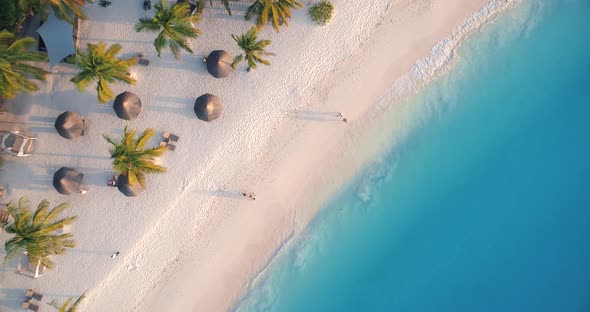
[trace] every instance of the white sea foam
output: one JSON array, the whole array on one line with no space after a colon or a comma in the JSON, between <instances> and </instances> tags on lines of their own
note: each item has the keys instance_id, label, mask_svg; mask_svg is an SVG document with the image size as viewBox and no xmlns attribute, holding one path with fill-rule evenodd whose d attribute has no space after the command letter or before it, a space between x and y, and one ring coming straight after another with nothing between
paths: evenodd
<instances>
[{"instance_id":1,"label":"white sea foam","mask_svg":"<svg viewBox=\"0 0 590 312\"><path fill-rule=\"evenodd\" d=\"M428 56L417 61L410 71L394 82L391 88L375 103L375 107L382 112L392 110L392 105L400 102L413 95L422 88L425 84L451 69L455 59L457 48L466 37L493 19L500 13L518 4L521 0L493 0L479 11L475 13L454 30L450 36L436 44L431 50ZM237 302L234 308L238 311L254 307L258 310L270 310L275 303L273 292L274 284L284 277L285 272L278 272L279 268L289 261L294 270L305 270L307 257L322 248L318 238L307 232L303 232L292 237L281 245L281 248L251 282L247 288L248 296ZM392 157L397 157L390 155L381 162L377 161L369 168L367 174L363 176L355 195L364 203L371 201L373 190L391 179L395 166L391 167ZM394 130L395 136L395 142L401 142L415 126L419 124L420 120L415 118L407 119L398 119ZM294 258L286 259L281 256L289 254ZM388 164L388 170L384 170L383 162ZM320 229L316 229L318 233L325 233ZM429 114L418 114L424 116Z\"/></svg>"},{"instance_id":2,"label":"white sea foam","mask_svg":"<svg viewBox=\"0 0 590 312\"><path fill-rule=\"evenodd\" d=\"M390 88L376 101L374 115L385 115L383 122L386 126L380 127L378 133L372 136L384 136L382 151L397 150L413 130L431 120L433 115L439 113L447 107L441 103L452 103L456 89L452 86L437 89L437 94L427 99L421 98L423 103L407 102L409 98L416 95L428 83L440 77L453 68L457 58L457 49L469 35L479 30L495 18L500 13L521 3L521 0L493 0L477 12L473 14L455 29L450 36L437 43L426 57L419 59L409 71L394 82ZM356 192L357 198L363 202L368 203L374 190L380 186L379 180L387 179L387 176L392 174L394 168L385 169L380 159L392 157L391 155L381 155L381 157L369 165L366 170L366 174L362 177ZM525 25L531 25L537 15L532 13L529 5L514 17L510 17L511 24L507 28L507 33L513 34L521 31ZM502 42L510 42L511 35L501 39ZM444 83L453 83L451 82L438 81ZM392 163L389 158L388 165ZM375 118L367 118L371 121ZM406 105L397 105L402 103Z\"/></svg>"},{"instance_id":3,"label":"white sea foam","mask_svg":"<svg viewBox=\"0 0 590 312\"><path fill-rule=\"evenodd\" d=\"M426 83L446 72L451 68L455 58L457 48L466 37L493 19L500 13L507 9L511 8L521 2L521 0L493 0L479 11L472 15L454 30L450 36L436 44L431 50L430 54L424 58L418 60L408 73L397 79L385 95L377 102L376 107L382 110L390 108L391 105L414 94Z\"/></svg>"}]
</instances>

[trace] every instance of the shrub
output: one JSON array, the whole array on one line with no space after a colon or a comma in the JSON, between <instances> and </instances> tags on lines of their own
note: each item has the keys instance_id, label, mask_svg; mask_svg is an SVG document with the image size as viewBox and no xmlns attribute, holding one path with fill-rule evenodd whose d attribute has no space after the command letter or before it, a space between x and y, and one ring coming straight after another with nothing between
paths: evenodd
<instances>
[{"instance_id":1,"label":"shrub","mask_svg":"<svg viewBox=\"0 0 590 312\"><path fill-rule=\"evenodd\" d=\"M311 6L309 10L312 20L322 26L327 24L331 20L334 7L333 7L332 3L328 0L323 0L318 3Z\"/></svg>"}]
</instances>

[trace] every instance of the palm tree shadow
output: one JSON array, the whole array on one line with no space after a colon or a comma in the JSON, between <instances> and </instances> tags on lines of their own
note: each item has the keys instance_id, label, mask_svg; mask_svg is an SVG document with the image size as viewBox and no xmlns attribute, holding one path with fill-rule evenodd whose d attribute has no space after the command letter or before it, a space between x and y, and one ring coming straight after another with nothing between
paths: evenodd
<instances>
[{"instance_id":1,"label":"palm tree shadow","mask_svg":"<svg viewBox=\"0 0 590 312\"><path fill-rule=\"evenodd\" d=\"M9 195L13 193L16 190L20 191L25 190L29 191L33 190L42 191L50 190L51 181L49 177L45 175L39 175L34 173L30 163L26 162L26 160L14 159L6 162L3 168L3 173L1 179L2 182L9 191Z\"/></svg>"},{"instance_id":2,"label":"palm tree shadow","mask_svg":"<svg viewBox=\"0 0 590 312\"><path fill-rule=\"evenodd\" d=\"M55 90L50 93L42 92L27 96L27 98L25 111L23 113L28 114L34 106L39 106L49 108L55 112L55 117L53 117L53 123L58 115L66 111L73 111L85 115L93 113L105 113L111 115L115 115L112 109L112 105L99 103L97 97L96 92L92 83L83 93L74 88L67 90ZM46 122L51 122L50 117L44 117ZM32 119L36 121L42 121L38 119ZM86 105L81 105L82 103Z\"/></svg>"},{"instance_id":3,"label":"palm tree shadow","mask_svg":"<svg viewBox=\"0 0 590 312\"><path fill-rule=\"evenodd\" d=\"M15 272L16 272L18 266L19 256L16 256L5 263L3 262L0 266L0 272L5 272L11 274ZM6 252L3 248L1 254L3 260L6 255ZM1 299L0 302L2 301Z\"/></svg>"},{"instance_id":4,"label":"palm tree shadow","mask_svg":"<svg viewBox=\"0 0 590 312\"><path fill-rule=\"evenodd\" d=\"M92 21L126 23L134 23L142 17L147 16L153 16L153 11L145 12L142 5L143 1L111 1L111 5L105 8L100 6L98 1L94 1L84 6L84 10L87 16L91 17ZM103 13L108 10L108 15ZM103 41L107 40L107 38L99 40ZM113 40L108 39L110 43Z\"/></svg>"},{"instance_id":5,"label":"palm tree shadow","mask_svg":"<svg viewBox=\"0 0 590 312\"><path fill-rule=\"evenodd\" d=\"M113 177L113 171L108 167L109 169L100 168L96 168L82 167L74 166L73 168L79 171L84 175L82 184L86 186L106 186L106 182ZM52 181L53 175L60 167L56 166L52 166L51 168L48 168L49 184L53 183ZM103 158L108 159L108 156Z\"/></svg>"},{"instance_id":6,"label":"palm tree shadow","mask_svg":"<svg viewBox=\"0 0 590 312\"><path fill-rule=\"evenodd\" d=\"M18 288L0 288L0 307L2 307L0 310L4 311L5 309L8 311L17 311L21 309L21 305L24 300L25 302L25 294L26 290Z\"/></svg>"},{"instance_id":7,"label":"palm tree shadow","mask_svg":"<svg viewBox=\"0 0 590 312\"><path fill-rule=\"evenodd\" d=\"M107 181L113 177L113 170L96 169L92 170L82 168L81 170L84 174L84 184L87 185L102 186L106 186Z\"/></svg>"},{"instance_id":8,"label":"palm tree shadow","mask_svg":"<svg viewBox=\"0 0 590 312\"><path fill-rule=\"evenodd\" d=\"M158 112L167 112L176 113L185 116L189 116L194 115L193 107L195 98L184 97L168 96L156 96L155 98L157 103L163 104L166 103L170 103L173 105L154 105L150 106L150 110Z\"/></svg>"}]
</instances>

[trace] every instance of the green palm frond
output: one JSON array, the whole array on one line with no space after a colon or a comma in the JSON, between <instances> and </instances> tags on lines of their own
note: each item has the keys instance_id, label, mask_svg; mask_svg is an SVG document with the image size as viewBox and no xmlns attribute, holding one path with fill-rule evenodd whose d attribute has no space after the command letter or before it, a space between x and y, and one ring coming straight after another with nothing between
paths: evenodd
<instances>
[{"instance_id":1,"label":"green palm frond","mask_svg":"<svg viewBox=\"0 0 590 312\"><path fill-rule=\"evenodd\" d=\"M75 22L75 17L82 19L86 18L81 7L85 4L85 0L19 0L20 7L24 10L32 13L41 14L43 20L46 20L50 10L53 10L58 18L62 19L73 25Z\"/></svg>"},{"instance_id":2,"label":"green palm frond","mask_svg":"<svg viewBox=\"0 0 590 312\"><path fill-rule=\"evenodd\" d=\"M180 59L180 51L184 50L192 54L194 53L189 44L188 40L192 38L196 38L201 34L200 30L194 27L194 24L198 22L200 18L200 14L191 15L189 3L173 4L169 6L165 6L161 3L157 3L154 7L155 13L152 18L145 17L140 19L138 23L133 27L137 32L144 31L160 31L154 42L154 46L160 58L163 49L167 47L172 51L176 59Z\"/></svg>"},{"instance_id":3,"label":"green palm frond","mask_svg":"<svg viewBox=\"0 0 590 312\"><path fill-rule=\"evenodd\" d=\"M70 304L73 298L69 298L65 300L62 304L60 304L56 301L55 300L50 303L49 304L60 312L77 312L79 304L85 299L85 294L84 292L70 307Z\"/></svg>"},{"instance_id":4,"label":"green palm frond","mask_svg":"<svg viewBox=\"0 0 590 312\"><path fill-rule=\"evenodd\" d=\"M232 64L234 68L244 59L248 62L248 70L256 68L258 63L269 65L271 63L262 56L273 56L276 54L266 51L265 48L271 44L271 40L258 40L257 33L258 35L258 27L252 27L248 32L239 36L232 34L232 37L239 47L243 52L243 54L236 56Z\"/></svg>"},{"instance_id":5,"label":"green palm frond","mask_svg":"<svg viewBox=\"0 0 590 312\"><path fill-rule=\"evenodd\" d=\"M296 9L304 7L298 0L255 0L253 4L248 7L246 11L245 19L250 20L254 17L256 17L256 23L258 27L264 27L270 20L274 29L278 32L280 24L284 24L288 26L288 21L291 17L291 9Z\"/></svg>"},{"instance_id":6,"label":"green palm frond","mask_svg":"<svg viewBox=\"0 0 590 312\"><path fill-rule=\"evenodd\" d=\"M27 201L24 197L19 200L18 206L11 201L8 205L8 212L12 217L13 221L2 226L7 233L15 236L5 242L5 247L6 253L5 262L26 251L28 255L30 262L34 263L39 261L49 268L53 268L54 264L49 258L49 256L62 254L66 252L68 248L75 248L75 243L72 238L72 234L57 234L56 232L61 229L66 225L71 223L78 218L74 216L61 219L57 219L59 214L69 207L65 202L48 211L50 204L47 200L41 201L33 213L29 210Z\"/></svg>"},{"instance_id":7,"label":"green palm frond","mask_svg":"<svg viewBox=\"0 0 590 312\"><path fill-rule=\"evenodd\" d=\"M145 178L144 173L162 173L166 172L166 168L155 163L154 158L162 155L168 150L166 146L162 147L145 148L150 138L155 135L155 130L151 128L146 129L138 136L136 130L130 130L125 126L123 136L119 142L103 134L105 138L113 147L110 151L113 162L113 169L118 173L127 176L131 185L138 183L145 187Z\"/></svg>"},{"instance_id":8,"label":"green palm frond","mask_svg":"<svg viewBox=\"0 0 590 312\"><path fill-rule=\"evenodd\" d=\"M99 102L105 103L114 97L114 93L109 85L116 82L121 82L129 84L135 84L136 80L128 75L129 67L136 64L137 60L135 57L127 59L118 59L117 55L120 51L122 47L118 44L113 44L107 48L105 43L88 44L86 52L77 51L76 56L76 63L81 70L77 75L73 77L70 81L76 85L79 91L84 91L90 83L96 81L97 85L97 93Z\"/></svg>"},{"instance_id":9,"label":"green palm frond","mask_svg":"<svg viewBox=\"0 0 590 312\"><path fill-rule=\"evenodd\" d=\"M25 62L46 61L48 60L46 53L28 51L36 42L33 38L27 37L16 40L16 36L5 30L0 32L0 97L7 98L13 98L18 94L24 92L31 92L39 90L38 85L31 80L30 75L34 80L44 81L47 71L27 63Z\"/></svg>"}]
</instances>

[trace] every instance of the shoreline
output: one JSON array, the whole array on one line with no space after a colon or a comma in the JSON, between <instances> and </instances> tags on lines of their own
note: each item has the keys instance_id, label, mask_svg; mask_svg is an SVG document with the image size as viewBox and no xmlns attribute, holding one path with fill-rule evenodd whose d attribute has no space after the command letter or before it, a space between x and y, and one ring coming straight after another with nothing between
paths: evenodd
<instances>
[{"instance_id":1,"label":"shoreline","mask_svg":"<svg viewBox=\"0 0 590 312\"><path fill-rule=\"evenodd\" d=\"M511 5L511 1L491 1L487 6L484 0L476 4L470 4L478 9L473 11L464 7L459 15L468 14L460 19L464 24L456 25L446 24L454 30L452 35L441 37L433 36L429 39L440 38L431 45L426 39L418 50L429 52L419 57L407 56L402 64L410 67L399 68L399 62L392 62L387 71L387 77L397 77L389 80L380 80L381 86L372 89L381 90L371 94L378 95L363 106L366 110L356 109L352 106L347 108L353 117L344 132L344 144L342 139L331 145L327 139L331 135L323 135L324 141L317 141L310 147L310 138L315 137L318 130L325 131L324 127L299 125L295 122L285 121L273 136L272 142L269 144L267 157L258 162L269 166L276 161L276 167L294 169L293 161L297 156L309 158L308 151L314 148L329 149L314 160L306 172L322 172L322 175L307 178L302 174L296 178L296 171L289 171L269 176L263 183L263 189L267 189L283 198L293 198L296 203L289 203L273 198L282 204L283 214L269 222L276 228L284 229L272 233L270 241L250 238L257 241L256 247L265 246L264 250L243 251L244 254L257 255L248 259L249 274L243 274L239 277L228 276L239 282L234 284L236 290L232 296L226 298L227 284L217 292L211 291L212 285L203 281L203 276L189 271L198 260L190 258L166 275L164 284L160 284L149 296L154 301L147 301L134 310L141 310L156 306L154 312L165 307L183 311L202 310L221 311L237 309L242 298L264 273L285 246L300 233L319 211L323 204L360 170L367 162L381 152L379 141L387 140L385 137L368 144L358 141L370 133L378 134L377 127L369 122L385 118L377 116L369 109L382 103L377 100L393 84L395 88L399 88L400 78L406 78L412 74L421 73L429 65L433 71L422 77L422 81L415 81L411 91L407 90L394 101L388 100L389 107L379 106L378 110L387 111L392 109L392 105L411 95L430 80L438 77L446 70L454 60L452 53L464 38L492 19L498 14ZM327 86L323 86L308 102L320 103L327 99L321 95L335 93L334 89L352 87L358 77L347 76L348 81L342 81L334 77L351 65L357 67L361 64L354 58L363 59L370 49L366 48L357 55L353 56L324 79ZM307 180L307 185L298 188L290 184L287 192L273 188L274 183L285 186L287 178L296 181ZM332 106L308 106L307 109L324 109L329 112L335 112L343 107L337 105L338 101L333 97L327 100ZM435 65L426 56L441 56L434 52L440 49L441 45L447 46L447 54L441 55L448 58ZM169 298L173 295L187 300L176 305L171 305L156 298ZM374 44L383 40L379 35L373 35L368 41ZM251 221L255 219L251 215L238 217L236 222L247 220ZM191 280L198 280L202 288L189 287ZM330 162L337 155L346 155L337 162ZM258 219L268 220L269 215L258 215ZM200 300L190 296L205 293ZM380 23L373 33L378 33L382 29ZM213 282L216 278L201 272ZM226 241L225 246L230 245L233 252L236 248ZM217 274L217 270L208 270L213 275ZM206 305L206 301L214 301L213 305ZM337 135L337 131L332 128L330 133ZM269 172L277 172L277 168L273 167ZM178 293L178 289L185 287L185 291ZM214 245L225 245L217 241ZM365 73L375 73L374 69ZM364 148L354 148L362 144ZM219 222L232 222L225 219ZM353 73L359 68L352 68ZM397 9L395 4L391 9ZM258 234L264 233L259 229ZM218 265L218 261L211 261ZM259 257L262 252L265 256Z\"/></svg>"},{"instance_id":2,"label":"shoreline","mask_svg":"<svg viewBox=\"0 0 590 312\"><path fill-rule=\"evenodd\" d=\"M229 34L242 32L245 26L236 4L236 18L225 17L222 7L208 10L199 25L205 34L197 40L195 55L183 54L183 61L175 61L168 52L156 59L152 44L154 34L132 32L133 23L145 13L131 1L114 3L107 9L88 4L89 20L81 25L80 43L104 41L123 44L122 56L131 56L143 50L151 61L150 67L133 66L131 74L139 79L136 86L115 85L115 94L127 90L139 94L145 107L139 119L129 122L113 118L111 107L97 104L94 89L80 94L69 81L74 68L60 64L38 93L18 99L31 104L32 128L39 133L39 149L30 162L11 161L4 167L8 174L19 174L22 181L12 182L10 200L26 195L33 204L43 197L54 203L69 201L79 218L73 230L78 246L66 255L55 259L59 267L34 282L34 287L58 298L88 292L82 306L85 311L192 311L223 311L233 309L285 244L303 230L330 197L387 144L391 144L391 134L404 126L384 123L404 94L409 96L453 61L453 50L461 40L461 30L457 36L452 31L467 19L464 36L475 30L515 0L450 0L444 4L423 0L372 0L362 4L333 0L337 11L332 23L320 29L310 22L305 8L295 12L292 25L277 34L267 26L260 37L272 39L273 65L247 74L240 69L224 80L216 80L205 73L199 57L221 47L236 52ZM127 199L105 186L104 181L112 176L107 143L100 137L104 133L118 137L124 125L137 130L157 126L159 131L168 130L181 136L177 151L163 156L168 174L148 176L148 189L139 198ZM55 169L64 165L81 168L90 187L88 195L67 197L55 194L49 180ZM49 130L53 117L65 110L77 111L88 117L91 125L85 139L76 142L65 141ZM222 96L226 109L219 121L208 124L195 120L192 104L195 97L206 92ZM30 281L5 270L0 276L0 283L15 288L30 288ZM438 52L437 48L447 54L440 65L426 58ZM239 195L243 190L257 193L256 201L245 200ZM345 125L334 114L342 110L351 121ZM106 259L112 250L122 250L117 260ZM473 20L474 12L490 15L481 21ZM223 29L228 38L216 35L215 29ZM456 37L454 42L442 43L450 37Z\"/></svg>"}]
</instances>

